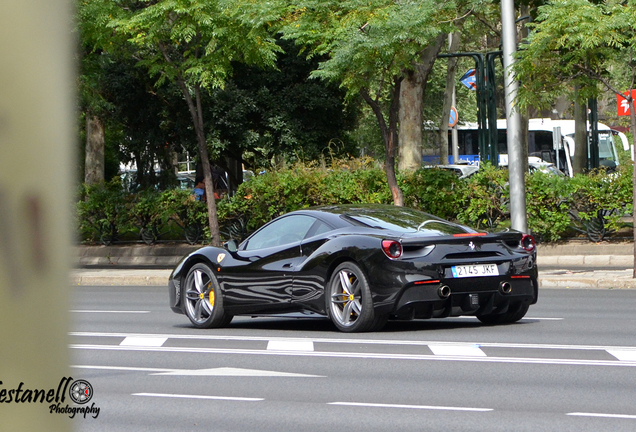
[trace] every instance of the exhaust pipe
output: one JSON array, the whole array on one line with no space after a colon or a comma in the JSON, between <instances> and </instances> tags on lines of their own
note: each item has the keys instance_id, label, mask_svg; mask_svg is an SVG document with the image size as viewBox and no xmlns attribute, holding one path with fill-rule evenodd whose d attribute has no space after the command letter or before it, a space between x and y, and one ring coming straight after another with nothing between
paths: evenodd
<instances>
[{"instance_id":1,"label":"exhaust pipe","mask_svg":"<svg viewBox=\"0 0 636 432\"><path fill-rule=\"evenodd\" d=\"M499 288L501 293L504 294L510 294L512 290L512 287L510 283L505 281L502 281L500 284Z\"/></svg>"},{"instance_id":2,"label":"exhaust pipe","mask_svg":"<svg viewBox=\"0 0 636 432\"><path fill-rule=\"evenodd\" d=\"M438 288L438 296L442 299L447 299L449 296L450 298L451 291L450 287L445 285L443 285Z\"/></svg>"}]
</instances>

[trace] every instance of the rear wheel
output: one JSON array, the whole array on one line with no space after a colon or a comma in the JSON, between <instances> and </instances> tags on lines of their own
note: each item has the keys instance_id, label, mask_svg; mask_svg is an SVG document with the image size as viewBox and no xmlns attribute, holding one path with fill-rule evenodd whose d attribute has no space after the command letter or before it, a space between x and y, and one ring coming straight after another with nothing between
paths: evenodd
<instances>
[{"instance_id":1,"label":"rear wheel","mask_svg":"<svg viewBox=\"0 0 636 432\"><path fill-rule=\"evenodd\" d=\"M372 297L367 279L360 267L352 262L346 262L339 265L335 270L329 282L326 296L327 310L332 321L339 330L345 332L358 332L380 330L386 322L386 317L378 315L374 312Z\"/></svg>"},{"instance_id":2,"label":"rear wheel","mask_svg":"<svg viewBox=\"0 0 636 432\"><path fill-rule=\"evenodd\" d=\"M508 311L504 313L500 314L493 314L477 315L477 317L482 323L491 325L494 324L504 324L517 322L523 318L527 312L529 308L529 304L518 302L510 305Z\"/></svg>"},{"instance_id":3,"label":"rear wheel","mask_svg":"<svg viewBox=\"0 0 636 432\"><path fill-rule=\"evenodd\" d=\"M223 307L223 300L220 287L210 268L206 264L200 263L194 265L187 274L184 287L185 299L185 310L186 314L194 326L200 328L205 328L222 327L228 325L232 319L232 316L225 313Z\"/></svg>"}]
</instances>

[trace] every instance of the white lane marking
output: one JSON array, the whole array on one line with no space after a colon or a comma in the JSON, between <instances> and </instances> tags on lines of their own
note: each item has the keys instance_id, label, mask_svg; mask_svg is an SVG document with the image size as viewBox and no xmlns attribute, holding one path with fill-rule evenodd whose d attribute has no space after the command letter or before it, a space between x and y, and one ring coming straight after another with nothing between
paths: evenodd
<instances>
[{"instance_id":1,"label":"white lane marking","mask_svg":"<svg viewBox=\"0 0 636 432\"><path fill-rule=\"evenodd\" d=\"M189 376L223 376L246 377L293 377L324 378L325 376L292 373L258 370L223 367L210 369L191 370L187 369L148 368L144 367L108 366L90 365L71 365L70 368L83 369L108 370L125 371L149 372L153 375L166 375Z\"/></svg>"},{"instance_id":2,"label":"white lane marking","mask_svg":"<svg viewBox=\"0 0 636 432\"><path fill-rule=\"evenodd\" d=\"M128 371L153 372L171 372L179 369L156 368L136 367L114 366L87 365L71 365L70 368L81 369L86 369L105 370Z\"/></svg>"},{"instance_id":3,"label":"white lane marking","mask_svg":"<svg viewBox=\"0 0 636 432\"><path fill-rule=\"evenodd\" d=\"M196 395L174 394L150 393L134 393L131 395L136 396L150 397L173 398L197 399L214 400L237 401L245 401L249 402L258 401L263 401L263 398L257 398L235 397L216 396Z\"/></svg>"},{"instance_id":4,"label":"white lane marking","mask_svg":"<svg viewBox=\"0 0 636 432\"><path fill-rule=\"evenodd\" d=\"M332 402L327 405L353 406L366 407L394 408L409 409L436 410L459 411L485 412L494 411L494 409L488 408L475 408L463 407L437 406L415 405L388 404L368 403L343 402Z\"/></svg>"},{"instance_id":5,"label":"white lane marking","mask_svg":"<svg viewBox=\"0 0 636 432\"><path fill-rule=\"evenodd\" d=\"M446 356L457 356L480 357L486 357L486 355L477 345L471 344L438 344L432 344L428 347L435 355Z\"/></svg>"},{"instance_id":6,"label":"white lane marking","mask_svg":"<svg viewBox=\"0 0 636 432\"><path fill-rule=\"evenodd\" d=\"M140 314L146 314L151 312L149 311L143 311L123 310L70 310L71 313L115 313L115 314L119 313Z\"/></svg>"},{"instance_id":7,"label":"white lane marking","mask_svg":"<svg viewBox=\"0 0 636 432\"><path fill-rule=\"evenodd\" d=\"M592 417L611 418L632 419L636 419L636 415L613 414L593 413L581 413L576 412L572 413L568 413L565 415L572 416Z\"/></svg>"},{"instance_id":8,"label":"white lane marking","mask_svg":"<svg viewBox=\"0 0 636 432\"><path fill-rule=\"evenodd\" d=\"M636 361L636 349L627 350L625 349L608 349L607 352L621 361Z\"/></svg>"},{"instance_id":9,"label":"white lane marking","mask_svg":"<svg viewBox=\"0 0 636 432\"><path fill-rule=\"evenodd\" d=\"M564 318L544 317L530 317L526 316L521 320L542 320L555 321L559 321L564 320ZM456 317L452 317L444 319L442 320L457 319L472 319L476 320L478 319L474 316L460 316Z\"/></svg>"},{"instance_id":10,"label":"white lane marking","mask_svg":"<svg viewBox=\"0 0 636 432\"><path fill-rule=\"evenodd\" d=\"M216 368L193 370L176 370L165 372L153 373L152 375L190 376L222 376L245 377L325 377L323 376L302 374L282 372L259 370L234 368L226 367L219 367L221 368Z\"/></svg>"},{"instance_id":11,"label":"white lane marking","mask_svg":"<svg viewBox=\"0 0 636 432\"><path fill-rule=\"evenodd\" d=\"M120 344L120 346L148 347L160 347L167 341L168 337L159 337L149 336L143 337L133 336L129 336L124 339Z\"/></svg>"},{"instance_id":12,"label":"white lane marking","mask_svg":"<svg viewBox=\"0 0 636 432\"><path fill-rule=\"evenodd\" d=\"M384 345L417 346L436 345L456 345L460 343L472 344L484 348L526 348L549 349L572 350L594 350L598 351L615 350L634 350L636 347L618 346L565 345L555 344L533 344L511 343L471 342L418 341L409 340L363 339L312 338L313 343L326 343ZM69 336L88 337L162 337L173 339L241 341L271 341L272 337L244 336L204 335L166 334L145 334L123 333L85 332L69 332Z\"/></svg>"},{"instance_id":13,"label":"white lane marking","mask_svg":"<svg viewBox=\"0 0 636 432\"><path fill-rule=\"evenodd\" d=\"M401 354L369 353L335 352L322 352L318 351L310 352L279 351L236 349L194 348L162 347L135 347L111 345L92 345L72 344L68 347L72 349L96 350L155 352L218 354L261 355L295 356L302 357L347 358L405 360L459 361L493 363L528 364L555 365L613 366L628 367L636 367L636 362L595 360L563 359L520 358L510 357L471 357Z\"/></svg>"},{"instance_id":14,"label":"white lane marking","mask_svg":"<svg viewBox=\"0 0 636 432\"><path fill-rule=\"evenodd\" d=\"M268 341L267 350L292 351L314 351L314 344L312 340L308 340L302 339L303 340L293 339L277 339Z\"/></svg>"}]
</instances>

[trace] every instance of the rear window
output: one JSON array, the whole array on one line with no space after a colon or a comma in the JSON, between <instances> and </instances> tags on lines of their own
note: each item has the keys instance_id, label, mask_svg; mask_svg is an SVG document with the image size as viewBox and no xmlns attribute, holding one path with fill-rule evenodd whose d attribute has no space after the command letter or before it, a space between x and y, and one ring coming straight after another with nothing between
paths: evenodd
<instances>
[{"instance_id":1,"label":"rear window","mask_svg":"<svg viewBox=\"0 0 636 432\"><path fill-rule=\"evenodd\" d=\"M398 207L393 207L389 208L383 207L378 209L360 208L352 208L343 215L348 220L353 223L375 228L408 233L420 232L424 234L437 235L450 235L468 232L465 228L434 217L425 213L416 210Z\"/></svg>"}]
</instances>

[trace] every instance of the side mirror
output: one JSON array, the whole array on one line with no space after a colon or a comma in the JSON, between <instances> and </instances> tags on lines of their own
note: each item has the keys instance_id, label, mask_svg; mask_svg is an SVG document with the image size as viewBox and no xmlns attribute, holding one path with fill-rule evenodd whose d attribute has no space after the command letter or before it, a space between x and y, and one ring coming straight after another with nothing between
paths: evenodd
<instances>
[{"instance_id":1,"label":"side mirror","mask_svg":"<svg viewBox=\"0 0 636 432\"><path fill-rule=\"evenodd\" d=\"M232 253L238 251L238 244L236 240L235 239L231 239L222 245L227 250Z\"/></svg>"}]
</instances>

